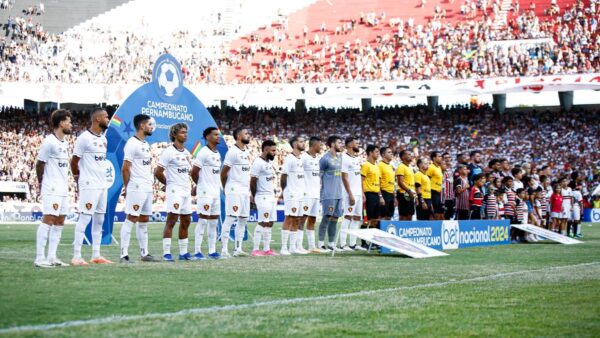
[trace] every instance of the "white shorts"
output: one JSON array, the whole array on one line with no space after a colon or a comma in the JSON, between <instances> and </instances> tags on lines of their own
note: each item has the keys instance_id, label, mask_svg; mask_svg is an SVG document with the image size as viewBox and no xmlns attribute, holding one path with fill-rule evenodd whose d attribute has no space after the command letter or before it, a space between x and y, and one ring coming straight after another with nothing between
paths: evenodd
<instances>
[{"instance_id":1,"label":"white shorts","mask_svg":"<svg viewBox=\"0 0 600 338\"><path fill-rule=\"evenodd\" d=\"M355 204L354 205L350 205L349 201L349 197L346 196L342 198L343 214L343 216L350 216L363 217L363 200L362 195L356 195L354 196L355 200Z\"/></svg>"},{"instance_id":2,"label":"white shorts","mask_svg":"<svg viewBox=\"0 0 600 338\"><path fill-rule=\"evenodd\" d=\"M318 216L320 205L321 207L320 200L317 198L305 198L303 201L303 207L302 205L304 215L307 216L317 217Z\"/></svg>"},{"instance_id":3,"label":"white shorts","mask_svg":"<svg viewBox=\"0 0 600 338\"><path fill-rule=\"evenodd\" d=\"M101 214L106 213L107 199L107 189L94 189L92 190L80 190L79 195L79 200L78 209L80 213L91 215L95 213L99 213Z\"/></svg>"},{"instance_id":4,"label":"white shorts","mask_svg":"<svg viewBox=\"0 0 600 338\"><path fill-rule=\"evenodd\" d=\"M42 195L42 207L43 215L52 215L54 216L67 215L69 210L69 200L68 196L64 196L52 195L48 194L46 195Z\"/></svg>"},{"instance_id":5,"label":"white shorts","mask_svg":"<svg viewBox=\"0 0 600 338\"><path fill-rule=\"evenodd\" d=\"M167 192L166 197L166 208L168 213L176 214L181 215L188 215L192 214L192 209L191 196L188 194L175 193L171 193Z\"/></svg>"},{"instance_id":6,"label":"white shorts","mask_svg":"<svg viewBox=\"0 0 600 338\"><path fill-rule=\"evenodd\" d=\"M227 216L241 217L245 217L245 218L249 217L250 205L250 195L232 194L227 194L225 199L226 211Z\"/></svg>"},{"instance_id":7,"label":"white shorts","mask_svg":"<svg viewBox=\"0 0 600 338\"><path fill-rule=\"evenodd\" d=\"M258 223L267 222L277 222L277 199L273 196L260 195L255 197L255 202L257 209Z\"/></svg>"},{"instance_id":8,"label":"white shorts","mask_svg":"<svg viewBox=\"0 0 600 338\"><path fill-rule=\"evenodd\" d=\"M285 216L294 216L296 217L303 216L302 207L303 202L300 200L289 200L284 202Z\"/></svg>"},{"instance_id":9,"label":"white shorts","mask_svg":"<svg viewBox=\"0 0 600 338\"><path fill-rule=\"evenodd\" d=\"M571 218L571 220L575 221L579 221L581 218L581 213L579 208L573 208Z\"/></svg>"},{"instance_id":10,"label":"white shorts","mask_svg":"<svg viewBox=\"0 0 600 338\"><path fill-rule=\"evenodd\" d=\"M202 215L209 216L217 216L221 214L221 197L199 197L197 200L197 212Z\"/></svg>"},{"instance_id":11,"label":"white shorts","mask_svg":"<svg viewBox=\"0 0 600 338\"><path fill-rule=\"evenodd\" d=\"M125 205L126 203L125 211L127 215L134 216L138 216L143 215L148 216L152 215L152 207L153 193L151 192L127 191Z\"/></svg>"}]
</instances>

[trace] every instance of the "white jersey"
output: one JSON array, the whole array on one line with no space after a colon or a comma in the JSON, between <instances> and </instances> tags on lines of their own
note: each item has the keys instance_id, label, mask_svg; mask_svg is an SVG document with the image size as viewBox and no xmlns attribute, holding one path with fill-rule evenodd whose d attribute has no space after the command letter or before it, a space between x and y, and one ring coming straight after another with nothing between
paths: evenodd
<instances>
[{"instance_id":1,"label":"white jersey","mask_svg":"<svg viewBox=\"0 0 600 338\"><path fill-rule=\"evenodd\" d=\"M347 178L351 191L354 196L362 195L362 185L360 160L358 156L353 157L345 153L342 156L341 172L347 174ZM343 190L344 196L349 196L345 188Z\"/></svg>"},{"instance_id":2,"label":"white jersey","mask_svg":"<svg viewBox=\"0 0 600 338\"><path fill-rule=\"evenodd\" d=\"M179 150L173 145L171 145L164 149L159 158L158 162L158 166L164 168L165 172L167 189L175 191L171 192L181 192L185 194L191 194L191 184L189 175L190 169L191 158L189 151L186 149Z\"/></svg>"},{"instance_id":3,"label":"white jersey","mask_svg":"<svg viewBox=\"0 0 600 338\"><path fill-rule=\"evenodd\" d=\"M53 134L45 138L39 151L38 160L45 163L41 189L41 195L49 195L68 196L68 181L69 163L68 144L65 140L61 141Z\"/></svg>"},{"instance_id":4,"label":"white jersey","mask_svg":"<svg viewBox=\"0 0 600 338\"><path fill-rule=\"evenodd\" d=\"M220 198L221 186L220 176L221 170L221 157L219 151L213 151L207 146L200 149L193 163L194 166L200 168L200 173L197 184L197 197L203 197Z\"/></svg>"},{"instance_id":5,"label":"white jersey","mask_svg":"<svg viewBox=\"0 0 600 338\"><path fill-rule=\"evenodd\" d=\"M236 145L232 146L226 154L224 161L224 165L230 167L225 187L226 194L236 194L249 195L250 193L249 187L250 181L250 168L249 151L246 147L243 151Z\"/></svg>"},{"instance_id":6,"label":"white jersey","mask_svg":"<svg viewBox=\"0 0 600 338\"><path fill-rule=\"evenodd\" d=\"M251 168L251 177L257 177L256 196L262 195L275 196L275 183L276 175L274 167L272 161L266 161L261 157L257 157L254 161Z\"/></svg>"},{"instance_id":7,"label":"white jersey","mask_svg":"<svg viewBox=\"0 0 600 338\"><path fill-rule=\"evenodd\" d=\"M76 140L74 150L74 155L80 158L79 165L79 190L101 189L105 189L107 184L106 161L107 141L104 134L97 135L86 129Z\"/></svg>"},{"instance_id":8,"label":"white jersey","mask_svg":"<svg viewBox=\"0 0 600 338\"><path fill-rule=\"evenodd\" d=\"M292 152L286 156L283 164L282 173L287 175L286 187L284 191L284 199L287 201L301 201L305 196L305 177L303 163L301 157L296 157Z\"/></svg>"},{"instance_id":9,"label":"white jersey","mask_svg":"<svg viewBox=\"0 0 600 338\"><path fill-rule=\"evenodd\" d=\"M131 162L131 167L129 181L127 188L129 191L148 192L152 192L153 188L152 157L149 143L141 140L134 136L129 139L126 144L124 150L124 160Z\"/></svg>"},{"instance_id":10,"label":"white jersey","mask_svg":"<svg viewBox=\"0 0 600 338\"><path fill-rule=\"evenodd\" d=\"M303 164L305 176L305 190L306 192L305 197L315 199L319 199L320 197L321 184L320 171L320 157L315 155L314 157L307 153L303 153L301 157Z\"/></svg>"}]
</instances>

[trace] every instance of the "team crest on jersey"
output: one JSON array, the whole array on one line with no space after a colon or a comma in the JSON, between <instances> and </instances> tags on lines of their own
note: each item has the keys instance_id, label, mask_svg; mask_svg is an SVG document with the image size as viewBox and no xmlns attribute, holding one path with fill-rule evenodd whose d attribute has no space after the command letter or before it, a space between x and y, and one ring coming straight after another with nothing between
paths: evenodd
<instances>
[{"instance_id":1,"label":"team crest on jersey","mask_svg":"<svg viewBox=\"0 0 600 338\"><path fill-rule=\"evenodd\" d=\"M174 205L173 205L176 210L180 209L179 208L179 204L178 203L174 203Z\"/></svg>"},{"instance_id":2,"label":"team crest on jersey","mask_svg":"<svg viewBox=\"0 0 600 338\"><path fill-rule=\"evenodd\" d=\"M210 207L208 204L205 204L203 207L205 211L208 211Z\"/></svg>"},{"instance_id":3,"label":"team crest on jersey","mask_svg":"<svg viewBox=\"0 0 600 338\"><path fill-rule=\"evenodd\" d=\"M86 209L89 210L92 208L92 203L89 203L89 202L85 204Z\"/></svg>"},{"instance_id":4,"label":"team crest on jersey","mask_svg":"<svg viewBox=\"0 0 600 338\"><path fill-rule=\"evenodd\" d=\"M350 212L352 212L353 208L351 207L349 207L348 210Z\"/></svg>"},{"instance_id":5,"label":"team crest on jersey","mask_svg":"<svg viewBox=\"0 0 600 338\"><path fill-rule=\"evenodd\" d=\"M134 205L133 206L134 211L138 211L140 207L140 206L136 204Z\"/></svg>"},{"instance_id":6,"label":"team crest on jersey","mask_svg":"<svg viewBox=\"0 0 600 338\"><path fill-rule=\"evenodd\" d=\"M269 213L267 212L266 212L263 214L264 218L268 218L269 217Z\"/></svg>"},{"instance_id":7,"label":"team crest on jersey","mask_svg":"<svg viewBox=\"0 0 600 338\"><path fill-rule=\"evenodd\" d=\"M297 208L294 207L291 209L293 213L296 213L297 209Z\"/></svg>"},{"instance_id":8,"label":"team crest on jersey","mask_svg":"<svg viewBox=\"0 0 600 338\"><path fill-rule=\"evenodd\" d=\"M238 211L238 206L234 205L233 207L233 211L236 212Z\"/></svg>"},{"instance_id":9,"label":"team crest on jersey","mask_svg":"<svg viewBox=\"0 0 600 338\"><path fill-rule=\"evenodd\" d=\"M304 211L308 211L309 207L308 209L308 206L305 206L303 207Z\"/></svg>"},{"instance_id":10,"label":"team crest on jersey","mask_svg":"<svg viewBox=\"0 0 600 338\"><path fill-rule=\"evenodd\" d=\"M52 206L55 211L58 210L59 206L59 204L58 203L54 203Z\"/></svg>"}]
</instances>

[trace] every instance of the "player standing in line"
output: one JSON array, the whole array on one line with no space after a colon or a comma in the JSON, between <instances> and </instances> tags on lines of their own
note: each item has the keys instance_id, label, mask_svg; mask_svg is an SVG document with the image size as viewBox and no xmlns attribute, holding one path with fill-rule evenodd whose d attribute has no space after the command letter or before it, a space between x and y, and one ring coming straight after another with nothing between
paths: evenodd
<instances>
[{"instance_id":1,"label":"player standing in line","mask_svg":"<svg viewBox=\"0 0 600 338\"><path fill-rule=\"evenodd\" d=\"M250 143L250 137L247 128L240 127L234 130L233 134L236 144L229 149L225 157L221 173L221 182L224 188L226 209L226 216L221 231L222 250L221 255L222 258L231 258L228 249L228 245L231 227L234 222L236 223L235 232L235 246L234 257L249 255L242 250L242 246L246 228L247 218L249 217L250 205L250 170L249 151L246 146Z\"/></svg>"},{"instance_id":2,"label":"player standing in line","mask_svg":"<svg viewBox=\"0 0 600 338\"><path fill-rule=\"evenodd\" d=\"M192 180L196 183L196 190L198 213L199 218L195 230L195 250L194 259L199 260L206 259L201 250L202 242L205 229L207 229L208 241L208 258L213 259L219 259L220 255L216 250L218 220L221 213L221 157L217 149L220 139L220 134L218 129L214 127L208 127L203 132L203 136L206 141L206 146L201 148L194 161L191 173Z\"/></svg>"},{"instance_id":3,"label":"player standing in line","mask_svg":"<svg viewBox=\"0 0 600 338\"><path fill-rule=\"evenodd\" d=\"M188 250L188 229L191 222L192 207L191 198L192 188L189 175L191 163L191 155L184 145L188 137L188 126L184 123L178 123L171 126L169 132L169 136L172 142L161 154L154 175L158 181L165 185L167 217L163 234L163 260L168 261L174 261L171 253L172 230L179 219L179 228L178 238L179 252L179 260L191 260L192 258Z\"/></svg>"},{"instance_id":4,"label":"player standing in line","mask_svg":"<svg viewBox=\"0 0 600 338\"><path fill-rule=\"evenodd\" d=\"M148 253L148 228L147 224L152 213L153 189L152 156L149 143L144 139L152 135L154 128L151 117L144 114L137 114L133 120L137 133L126 142L124 150L124 161L121 169L123 180L123 186L125 193L125 203L126 219L121 228L121 253L120 262L125 263L132 263L128 253L132 227L136 225L136 235L140 248L141 261L150 262L154 261L154 257Z\"/></svg>"},{"instance_id":5,"label":"player standing in line","mask_svg":"<svg viewBox=\"0 0 600 338\"><path fill-rule=\"evenodd\" d=\"M415 175L410 165L413 159L413 155L411 151L407 150L403 150L400 154L401 162L396 171L396 175L397 183L399 188L397 193L399 220L411 220L415 212L415 204L414 200L416 196L415 187Z\"/></svg>"},{"instance_id":6,"label":"player standing in line","mask_svg":"<svg viewBox=\"0 0 600 338\"><path fill-rule=\"evenodd\" d=\"M279 255L270 249L270 244L273 224L277 221L277 198L275 194L275 189L276 173L273 164L277 150L275 141L269 140L265 140L262 144L261 148L262 152L260 156L255 159L252 165L250 173L251 177L250 184L251 195L257 208L258 218L258 223L254 232L254 247L251 256L277 256ZM261 236L263 240L263 251L260 251Z\"/></svg>"},{"instance_id":7,"label":"player standing in line","mask_svg":"<svg viewBox=\"0 0 600 338\"><path fill-rule=\"evenodd\" d=\"M329 252L334 249L337 229L337 223L342 214L342 192L341 169L341 154L343 150L343 145L342 140L338 135L333 135L328 138L327 143L329 149L319 161L321 181L321 190L320 195L322 206L322 220L319 226L319 235L318 246L321 252ZM328 236L328 247L324 244L326 232Z\"/></svg>"},{"instance_id":8,"label":"player standing in line","mask_svg":"<svg viewBox=\"0 0 600 338\"><path fill-rule=\"evenodd\" d=\"M92 264L111 264L112 262L100 255L100 248L102 237L102 230L107 202L107 170L105 165L107 148L107 141L104 134L109 124L109 115L104 109L98 108L91 112L91 126L78 137L75 143L73 156L70 163L71 171L78 186L79 196L79 218L75 226L74 237L74 256L70 264L77 266L88 266L87 262L82 258L81 251L87 225L92 221Z\"/></svg>"},{"instance_id":9,"label":"player standing in line","mask_svg":"<svg viewBox=\"0 0 600 338\"><path fill-rule=\"evenodd\" d=\"M302 211L304 216L300 219L299 223L297 248L303 250L304 225L306 220L307 231L308 251L314 253L322 252L316 248L314 227L320 206L320 202L319 198L321 186L320 169L320 159L318 156L321 150L322 143L318 137L312 136L309 140L309 147L308 151L302 154L301 157L303 164L305 176L305 196L303 200Z\"/></svg>"},{"instance_id":10,"label":"player standing in line","mask_svg":"<svg viewBox=\"0 0 600 338\"><path fill-rule=\"evenodd\" d=\"M282 194L285 207L285 218L282 227L282 238L281 255L300 254L306 254L309 252L297 246L297 236L298 224L302 215L302 203L305 196L305 177L303 163L300 155L305 148L305 140L303 137L295 136L290 139L289 143L292 148L292 152L286 156L282 169L281 182ZM288 251L288 239L290 243Z\"/></svg>"},{"instance_id":11,"label":"player standing in line","mask_svg":"<svg viewBox=\"0 0 600 338\"><path fill-rule=\"evenodd\" d=\"M66 135L70 135L72 131L71 114L69 110L55 110L50 117L53 133L45 138L40 148L36 164L36 172L39 185L41 189L43 217L37 230L36 241L36 257L33 265L39 267L50 268L56 266L69 266L56 257L56 252L61 236L69 206L68 183L69 164L68 143L65 139ZM45 247L48 240L48 256L45 255Z\"/></svg>"},{"instance_id":12,"label":"player standing in line","mask_svg":"<svg viewBox=\"0 0 600 338\"><path fill-rule=\"evenodd\" d=\"M340 240L340 247L341 251L353 251L356 244L356 237L351 235L349 237L348 245L346 241L349 235L343 231L346 229L359 229L362 222L364 195L362 189L362 184L360 158L358 156L360 150L358 140L352 137L345 139L346 152L342 157L342 165L341 169L343 188L343 197L342 202L344 218L341 225Z\"/></svg>"},{"instance_id":13,"label":"player standing in line","mask_svg":"<svg viewBox=\"0 0 600 338\"><path fill-rule=\"evenodd\" d=\"M385 146L380 148L380 152L382 160L378 163L378 167L380 174L380 183L381 193L385 204L380 209L380 215L382 220L389 220L393 217L395 202L394 194L395 190L395 172L391 163L393 159L393 153L391 148Z\"/></svg>"},{"instance_id":14,"label":"player standing in line","mask_svg":"<svg viewBox=\"0 0 600 338\"><path fill-rule=\"evenodd\" d=\"M444 175L441 167L443 160L442 156L438 151L434 151L430 153L431 163L427 169L426 174L430 179L431 184L432 220L444 220L444 208L442 200L442 191Z\"/></svg>"}]
</instances>

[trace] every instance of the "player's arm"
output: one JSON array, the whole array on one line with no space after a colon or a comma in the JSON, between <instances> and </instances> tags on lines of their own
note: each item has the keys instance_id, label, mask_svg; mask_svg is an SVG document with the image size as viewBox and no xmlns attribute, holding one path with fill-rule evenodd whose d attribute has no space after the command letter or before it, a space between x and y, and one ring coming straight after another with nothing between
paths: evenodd
<instances>
[{"instance_id":1,"label":"player's arm","mask_svg":"<svg viewBox=\"0 0 600 338\"><path fill-rule=\"evenodd\" d=\"M154 175L158 181L164 185L166 185L166 177L164 173L164 167L160 166L157 166L154 172Z\"/></svg>"},{"instance_id":2,"label":"player's arm","mask_svg":"<svg viewBox=\"0 0 600 338\"><path fill-rule=\"evenodd\" d=\"M38 181L38 182L41 186L43 178L44 170L46 164L44 161L38 160L37 160L35 168Z\"/></svg>"}]
</instances>

